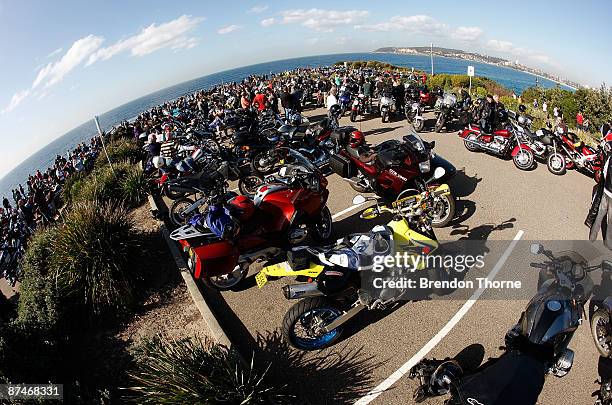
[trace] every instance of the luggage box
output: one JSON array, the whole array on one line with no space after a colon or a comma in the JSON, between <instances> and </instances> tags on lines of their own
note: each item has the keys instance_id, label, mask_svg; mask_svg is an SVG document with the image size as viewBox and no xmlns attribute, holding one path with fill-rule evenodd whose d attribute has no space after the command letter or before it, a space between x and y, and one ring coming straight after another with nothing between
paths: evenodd
<instances>
[{"instance_id":1,"label":"luggage box","mask_svg":"<svg viewBox=\"0 0 612 405\"><path fill-rule=\"evenodd\" d=\"M329 165L333 172L344 178L348 178L352 177L351 165L352 163L349 158L339 155L332 155L330 158Z\"/></svg>"}]
</instances>

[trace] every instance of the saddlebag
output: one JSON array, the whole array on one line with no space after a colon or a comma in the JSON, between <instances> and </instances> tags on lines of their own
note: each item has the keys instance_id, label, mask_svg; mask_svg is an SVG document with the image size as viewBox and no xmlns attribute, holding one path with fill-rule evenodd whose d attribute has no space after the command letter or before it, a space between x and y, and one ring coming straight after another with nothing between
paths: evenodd
<instances>
[{"instance_id":1,"label":"saddlebag","mask_svg":"<svg viewBox=\"0 0 612 405\"><path fill-rule=\"evenodd\" d=\"M330 158L329 165L333 172L344 178L348 178L352 177L351 163L352 163L350 159L346 157L339 155L332 155Z\"/></svg>"},{"instance_id":2,"label":"saddlebag","mask_svg":"<svg viewBox=\"0 0 612 405\"><path fill-rule=\"evenodd\" d=\"M287 261L293 271L298 271L308 269L310 266L310 253L305 249L294 249L296 250L291 250L287 252Z\"/></svg>"}]
</instances>

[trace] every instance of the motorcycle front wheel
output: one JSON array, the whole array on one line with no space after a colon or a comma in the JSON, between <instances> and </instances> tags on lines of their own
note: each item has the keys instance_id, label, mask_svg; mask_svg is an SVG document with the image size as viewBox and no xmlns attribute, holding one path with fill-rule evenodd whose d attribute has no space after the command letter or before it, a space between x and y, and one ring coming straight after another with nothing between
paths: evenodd
<instances>
[{"instance_id":1,"label":"motorcycle front wheel","mask_svg":"<svg viewBox=\"0 0 612 405\"><path fill-rule=\"evenodd\" d=\"M171 205L169 211L169 218L171 223L175 226L179 227L185 225L189 219L188 217L183 214L183 212L195 202L191 199L185 197L175 200Z\"/></svg>"},{"instance_id":2,"label":"motorcycle front wheel","mask_svg":"<svg viewBox=\"0 0 612 405\"><path fill-rule=\"evenodd\" d=\"M547 164L548 170L553 174L558 175L562 175L566 173L566 161L564 156L560 154L556 153L557 154L552 154L548 157Z\"/></svg>"},{"instance_id":3,"label":"motorcycle front wheel","mask_svg":"<svg viewBox=\"0 0 612 405\"><path fill-rule=\"evenodd\" d=\"M263 179L259 176L255 175L250 175L238 180L238 187L241 194L247 196L252 197L263 183Z\"/></svg>"},{"instance_id":4,"label":"motorcycle front wheel","mask_svg":"<svg viewBox=\"0 0 612 405\"><path fill-rule=\"evenodd\" d=\"M423 130L424 124L424 120L422 119L420 120L416 120L413 122L413 126L416 132L419 132Z\"/></svg>"},{"instance_id":5,"label":"motorcycle front wheel","mask_svg":"<svg viewBox=\"0 0 612 405\"><path fill-rule=\"evenodd\" d=\"M454 195L450 194L448 195L443 195L436 197L434 204L433 211L432 226L436 228L446 227L452 220L455 214L455 200Z\"/></svg>"},{"instance_id":6,"label":"motorcycle front wheel","mask_svg":"<svg viewBox=\"0 0 612 405\"><path fill-rule=\"evenodd\" d=\"M476 142L477 136L478 135L473 134L469 135L468 135L466 139L464 139L464 144L465 148L471 152L477 152L481 149L473 142Z\"/></svg>"},{"instance_id":7,"label":"motorcycle front wheel","mask_svg":"<svg viewBox=\"0 0 612 405\"><path fill-rule=\"evenodd\" d=\"M312 226L313 231L312 235L314 239L318 242L323 242L327 241L332 238L333 230L333 221L331 213L328 207L326 206L322 208L320 216L320 221Z\"/></svg>"},{"instance_id":8,"label":"motorcycle front wheel","mask_svg":"<svg viewBox=\"0 0 612 405\"><path fill-rule=\"evenodd\" d=\"M602 357L610 357L612 349L612 330L610 317L606 309L600 308L591 316L591 333L598 351Z\"/></svg>"},{"instance_id":9,"label":"motorcycle front wheel","mask_svg":"<svg viewBox=\"0 0 612 405\"><path fill-rule=\"evenodd\" d=\"M389 122L389 113L387 111L383 111L381 117L383 123Z\"/></svg>"},{"instance_id":10,"label":"motorcycle front wheel","mask_svg":"<svg viewBox=\"0 0 612 405\"><path fill-rule=\"evenodd\" d=\"M533 168L535 163L535 159L533 153L526 149L520 149L514 157L513 155L513 161L516 167L521 170L529 170Z\"/></svg>"},{"instance_id":11,"label":"motorcycle front wheel","mask_svg":"<svg viewBox=\"0 0 612 405\"><path fill-rule=\"evenodd\" d=\"M337 307L337 305L324 297L317 296L315 297L308 297L299 301L288 310L283 319L282 328L282 332L285 339L290 345L297 349L309 351L322 349L333 344L341 337L342 331L342 327L336 328L326 333L323 328L328 325L341 315L343 311Z\"/></svg>"},{"instance_id":12,"label":"motorcycle front wheel","mask_svg":"<svg viewBox=\"0 0 612 405\"><path fill-rule=\"evenodd\" d=\"M441 132L442 128L444 127L445 121L443 114L439 114L435 124L435 128L434 129L437 133Z\"/></svg>"}]
</instances>

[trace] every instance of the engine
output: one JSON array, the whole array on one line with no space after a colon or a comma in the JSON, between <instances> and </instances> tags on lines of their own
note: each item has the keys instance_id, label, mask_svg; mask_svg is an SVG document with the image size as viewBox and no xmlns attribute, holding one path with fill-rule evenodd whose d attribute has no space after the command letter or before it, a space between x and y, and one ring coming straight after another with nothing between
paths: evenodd
<instances>
[{"instance_id":1,"label":"engine","mask_svg":"<svg viewBox=\"0 0 612 405\"><path fill-rule=\"evenodd\" d=\"M508 141L508 139L502 136L494 136L493 141L489 144L490 148L495 149L493 150L499 151L503 150L506 146Z\"/></svg>"}]
</instances>

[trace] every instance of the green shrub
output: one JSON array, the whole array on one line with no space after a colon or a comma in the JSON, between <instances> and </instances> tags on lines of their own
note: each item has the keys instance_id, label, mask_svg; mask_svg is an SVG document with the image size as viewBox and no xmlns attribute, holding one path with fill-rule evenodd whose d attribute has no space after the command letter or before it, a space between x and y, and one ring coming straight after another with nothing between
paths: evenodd
<instances>
[{"instance_id":1,"label":"green shrub","mask_svg":"<svg viewBox=\"0 0 612 405\"><path fill-rule=\"evenodd\" d=\"M105 145L108 156L112 163L117 163L127 161L131 163L137 163L142 157L142 151L137 144L127 139L119 138ZM96 166L100 167L108 165L108 159L102 150L97 158Z\"/></svg>"},{"instance_id":2,"label":"green shrub","mask_svg":"<svg viewBox=\"0 0 612 405\"><path fill-rule=\"evenodd\" d=\"M75 192L72 198L73 203L97 201L101 203L115 201L121 201L122 196L117 169L114 171L108 166L96 168L87 178L83 179L82 184Z\"/></svg>"},{"instance_id":3,"label":"green shrub","mask_svg":"<svg viewBox=\"0 0 612 405\"><path fill-rule=\"evenodd\" d=\"M148 191L148 183L145 175L140 165L136 164L130 166L126 171L123 177L120 181L120 186L123 200L126 205L130 207L136 207L141 205L146 199Z\"/></svg>"},{"instance_id":4,"label":"green shrub","mask_svg":"<svg viewBox=\"0 0 612 405\"><path fill-rule=\"evenodd\" d=\"M62 298L70 305L83 305L88 312L95 315L111 309L122 310L133 304L134 294L133 288L137 275L133 261L139 244L134 229L134 225L126 209L117 205L88 202L76 204L65 217L64 223L57 228L53 250L49 258L49 266Z\"/></svg>"},{"instance_id":5,"label":"green shrub","mask_svg":"<svg viewBox=\"0 0 612 405\"><path fill-rule=\"evenodd\" d=\"M130 374L134 385L128 389L133 395L129 399L138 404L211 404L216 403L239 404L267 404L290 403L290 397L284 394L281 388L268 385L266 380L267 368L262 371L255 370L252 362L250 367L244 367L235 353L222 346L195 338L187 338L179 340L171 340L161 334L144 341L135 351L135 368Z\"/></svg>"}]
</instances>

